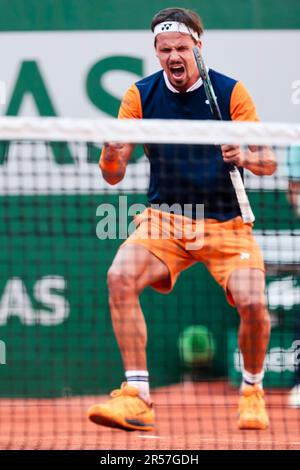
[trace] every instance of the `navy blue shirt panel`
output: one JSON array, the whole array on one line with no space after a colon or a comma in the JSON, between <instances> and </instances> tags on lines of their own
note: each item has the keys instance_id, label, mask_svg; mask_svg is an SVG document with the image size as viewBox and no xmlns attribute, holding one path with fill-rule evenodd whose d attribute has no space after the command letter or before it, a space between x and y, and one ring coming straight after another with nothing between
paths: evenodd
<instances>
[{"instance_id":1,"label":"navy blue shirt panel","mask_svg":"<svg viewBox=\"0 0 300 470\"><path fill-rule=\"evenodd\" d=\"M183 209L185 204L192 205L191 217L196 218L196 204L204 204L205 217L217 219L221 221L228 220L241 214L234 190L230 178L228 167L223 161L220 146L208 145L179 145L170 143L171 144L145 144L145 152L149 159L151 168L148 196L150 204L160 204L165 203L169 205L179 203ZM213 120L212 115L202 86L195 90L187 93L174 93L166 87L162 70L136 83L138 89L140 93L144 119L184 119ZM230 99L236 81L212 70L208 71L217 97L219 106L224 120L231 120L230 113Z\"/></svg>"}]
</instances>

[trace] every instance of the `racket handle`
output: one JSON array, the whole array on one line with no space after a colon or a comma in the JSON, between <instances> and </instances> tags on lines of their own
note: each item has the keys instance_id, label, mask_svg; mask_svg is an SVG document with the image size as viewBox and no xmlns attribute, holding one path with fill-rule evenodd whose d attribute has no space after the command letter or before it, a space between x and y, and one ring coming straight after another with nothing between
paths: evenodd
<instances>
[{"instance_id":1,"label":"racket handle","mask_svg":"<svg viewBox=\"0 0 300 470\"><path fill-rule=\"evenodd\" d=\"M240 173L236 166L232 169L230 169L230 177L236 193L237 198L240 208L243 220L246 223L251 223L255 221L255 217L252 211L247 194L246 193L243 181Z\"/></svg>"}]
</instances>

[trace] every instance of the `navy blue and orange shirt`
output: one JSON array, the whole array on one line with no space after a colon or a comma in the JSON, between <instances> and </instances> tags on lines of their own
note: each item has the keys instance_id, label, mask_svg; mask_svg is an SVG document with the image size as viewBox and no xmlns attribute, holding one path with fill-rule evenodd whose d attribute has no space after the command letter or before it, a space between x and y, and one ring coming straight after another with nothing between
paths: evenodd
<instances>
[{"instance_id":1,"label":"navy blue and orange shirt","mask_svg":"<svg viewBox=\"0 0 300 470\"><path fill-rule=\"evenodd\" d=\"M228 220L241 214L231 181L228 167L223 161L220 146L207 145L145 144L144 148L151 167L148 197L150 204L180 204L183 210L184 204L189 204L192 209L191 217L196 218L196 204L204 204L204 212L205 218L211 218L223 221ZM151 119L174 119L209 120L213 119L205 94L203 84L192 91L178 93L167 84L162 70L137 82L130 87L125 95L120 108L118 117L122 119L138 118ZM242 83L210 69L209 74L219 105L224 120L258 121L255 106L248 92Z\"/></svg>"}]
</instances>

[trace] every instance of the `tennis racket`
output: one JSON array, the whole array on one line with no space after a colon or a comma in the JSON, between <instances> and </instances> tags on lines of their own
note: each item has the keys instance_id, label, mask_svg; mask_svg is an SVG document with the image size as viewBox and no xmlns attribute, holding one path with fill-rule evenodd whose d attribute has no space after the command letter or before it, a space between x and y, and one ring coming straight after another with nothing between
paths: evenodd
<instances>
[{"instance_id":1,"label":"tennis racket","mask_svg":"<svg viewBox=\"0 0 300 470\"><path fill-rule=\"evenodd\" d=\"M229 164L229 168L230 176L236 195L239 205L241 211L242 217L245 223L254 222L255 217L252 211L248 197L246 193L243 181L240 173L237 167L233 164ZM222 117L212 85L204 62L199 47L193 46L193 51L195 59L199 72L201 78L203 82L205 93L214 119L221 121Z\"/></svg>"}]
</instances>

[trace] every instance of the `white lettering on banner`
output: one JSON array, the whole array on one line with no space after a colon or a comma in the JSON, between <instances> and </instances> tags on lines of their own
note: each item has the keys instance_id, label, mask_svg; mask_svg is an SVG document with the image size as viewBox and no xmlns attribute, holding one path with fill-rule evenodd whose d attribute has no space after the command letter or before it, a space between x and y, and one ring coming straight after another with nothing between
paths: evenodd
<instances>
[{"instance_id":1,"label":"white lettering on banner","mask_svg":"<svg viewBox=\"0 0 300 470\"><path fill-rule=\"evenodd\" d=\"M63 323L69 317L70 307L68 301L64 298L63 293L66 288L66 282L64 278L60 276L45 276L37 281L34 286L34 299L43 305L46 308L34 309L27 289L22 279L17 276L8 280L5 286L0 299L0 325L6 325L10 317L19 317L21 323L25 325L30 325L39 324L45 326L51 326ZM54 292L52 290L61 292Z\"/></svg>"},{"instance_id":2,"label":"white lettering on banner","mask_svg":"<svg viewBox=\"0 0 300 470\"><path fill-rule=\"evenodd\" d=\"M40 309L36 314L37 322L45 326L57 325L62 323L69 317L70 307L69 303L61 294L52 292L52 290L63 292L66 288L66 280L60 276L46 276L36 282L34 289L34 298L50 310Z\"/></svg>"},{"instance_id":3,"label":"white lettering on banner","mask_svg":"<svg viewBox=\"0 0 300 470\"><path fill-rule=\"evenodd\" d=\"M0 340L0 365L5 365L6 363L6 345L4 341Z\"/></svg>"},{"instance_id":4,"label":"white lettering on banner","mask_svg":"<svg viewBox=\"0 0 300 470\"><path fill-rule=\"evenodd\" d=\"M300 341L297 340L292 343L291 347L286 349L278 347L274 347L270 349L266 356L264 367L266 371L279 373L287 371L291 372L295 372L300 363ZM234 353L234 366L236 371L242 372L243 368L243 358L240 351L237 348Z\"/></svg>"},{"instance_id":5,"label":"white lettering on banner","mask_svg":"<svg viewBox=\"0 0 300 470\"><path fill-rule=\"evenodd\" d=\"M275 309L282 306L285 310L289 310L300 304L300 285L297 284L297 280L292 276L288 276L281 279L270 282L266 288L268 303L270 309Z\"/></svg>"}]
</instances>

